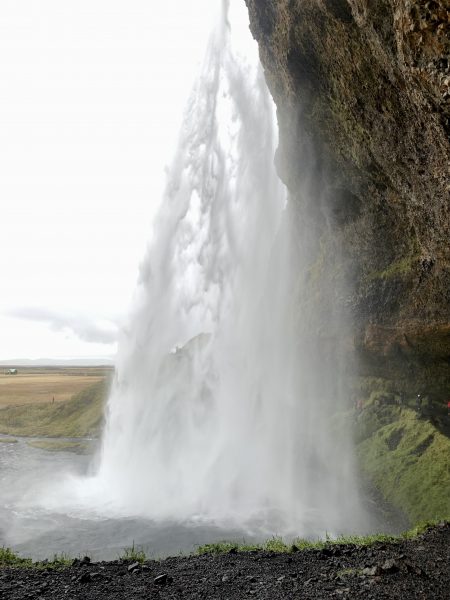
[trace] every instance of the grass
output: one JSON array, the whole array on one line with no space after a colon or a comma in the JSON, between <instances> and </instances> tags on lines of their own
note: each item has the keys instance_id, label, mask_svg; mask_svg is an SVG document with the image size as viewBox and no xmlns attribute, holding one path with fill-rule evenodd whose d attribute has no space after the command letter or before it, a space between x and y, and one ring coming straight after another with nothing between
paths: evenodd
<instances>
[{"instance_id":1,"label":"grass","mask_svg":"<svg viewBox=\"0 0 450 600\"><path fill-rule=\"evenodd\" d=\"M64 554L55 554L52 560L48 560L33 562L33 559L20 557L9 548L2 547L4 548L0 548L0 568L7 567L50 568L62 568L72 565L73 559ZM141 564L145 562L147 558L145 552L137 548L133 542L132 546L124 549L124 553L118 559L131 562L138 562Z\"/></svg>"},{"instance_id":2,"label":"grass","mask_svg":"<svg viewBox=\"0 0 450 600\"><path fill-rule=\"evenodd\" d=\"M201 555L206 554L221 554L233 552L253 552L257 551L281 553L290 553L308 550L321 550L334 547L351 545L361 547L368 547L380 543L398 543L408 540L413 540L423 533L428 529L442 521L439 519L421 523L409 530L399 535L381 534L374 534L363 536L340 536L334 539L328 537L323 540L308 540L299 538L289 544L285 542L280 538L273 538L261 544L252 544L229 542L225 541L198 546L197 553Z\"/></svg>"},{"instance_id":3,"label":"grass","mask_svg":"<svg viewBox=\"0 0 450 600\"><path fill-rule=\"evenodd\" d=\"M124 548L124 551L122 555L120 555L119 560L134 562L138 562L141 564L145 562L147 558L145 553L143 549L138 549L135 545L133 540L132 546Z\"/></svg>"},{"instance_id":4,"label":"grass","mask_svg":"<svg viewBox=\"0 0 450 600\"><path fill-rule=\"evenodd\" d=\"M61 569L71 565L73 560L63 554L59 555L55 554L52 560L48 561L49 560L34 562L29 558L24 558L17 555L9 548L2 547L0 550L0 568L4 567L21 568L50 569Z\"/></svg>"},{"instance_id":5,"label":"grass","mask_svg":"<svg viewBox=\"0 0 450 600\"><path fill-rule=\"evenodd\" d=\"M92 452L92 448L90 444L86 442L68 441L44 440L39 440L37 441L32 441L26 442L29 446L47 451L54 452L71 452L77 454L89 454Z\"/></svg>"},{"instance_id":6,"label":"grass","mask_svg":"<svg viewBox=\"0 0 450 600\"><path fill-rule=\"evenodd\" d=\"M412 523L443 518L450 515L450 439L435 428L430 422L418 417L415 411L408 408L388 407L369 407L363 413L359 424L358 445L357 450L362 470L373 482L383 495L386 500L404 512Z\"/></svg>"},{"instance_id":7,"label":"grass","mask_svg":"<svg viewBox=\"0 0 450 600\"><path fill-rule=\"evenodd\" d=\"M252 544L232 542L225 541L221 542L207 544L199 546L197 550L197 554L222 554L236 551L241 552L262 551L282 553L289 552L293 546L287 544L280 538L275 537L261 544Z\"/></svg>"},{"instance_id":8,"label":"grass","mask_svg":"<svg viewBox=\"0 0 450 600\"><path fill-rule=\"evenodd\" d=\"M0 550L0 567L6 567L4 566L13 567L28 567L32 565L32 560L27 558L22 558L17 555L9 548L2 547Z\"/></svg>"},{"instance_id":9,"label":"grass","mask_svg":"<svg viewBox=\"0 0 450 600\"><path fill-rule=\"evenodd\" d=\"M281 553L288 553L309 550L319 550L333 546L351 544L365 546L373 544L377 542L396 541L395 536L390 536L381 534L374 536L358 537L354 536L346 537L343 536L336 539L327 538L324 540L309 540L300 538L296 539L290 544L286 543L280 538L274 538L261 544L253 544L229 542L219 542L200 546L197 551L200 554L219 554L233 552L252 552L257 551Z\"/></svg>"},{"instance_id":10,"label":"grass","mask_svg":"<svg viewBox=\"0 0 450 600\"><path fill-rule=\"evenodd\" d=\"M0 408L6 406L42 403L47 404L68 400L76 394L105 378L109 373L111 369L91 368L55 368L51 369L39 368L18 369L18 375L8 375L0 368Z\"/></svg>"},{"instance_id":11,"label":"grass","mask_svg":"<svg viewBox=\"0 0 450 600\"><path fill-rule=\"evenodd\" d=\"M379 543L397 544L409 540L413 540L443 520L436 520L422 523L400 535L377 534L364 536L342 536L335 539L328 538L314 541L297 538L292 544L285 543L281 538L275 537L261 544L252 544L229 542L225 541L198 546L197 555L211 554L215 555L233 552L253 552L258 551L278 553L292 553L310 550L319 550L348 545L363 547L369 547ZM0 569L3 567L59 569L72 565L73 559L64 554L54 556L51 561L46 560L33 562L32 559L20 557L9 548L2 547L0 551ZM144 563L147 559L145 552L137 548L133 542L132 546L124 549L124 553L118 558L123 561ZM340 575L352 575L351 571L343 570Z\"/></svg>"},{"instance_id":12,"label":"grass","mask_svg":"<svg viewBox=\"0 0 450 600\"><path fill-rule=\"evenodd\" d=\"M18 441L17 439L13 438L0 438L0 443L11 444L17 443Z\"/></svg>"},{"instance_id":13,"label":"grass","mask_svg":"<svg viewBox=\"0 0 450 600\"><path fill-rule=\"evenodd\" d=\"M109 388L109 381L103 379L84 389L65 402L11 406L0 410L0 432L7 435L46 437L81 437L98 436L103 422L103 411Z\"/></svg>"}]
</instances>

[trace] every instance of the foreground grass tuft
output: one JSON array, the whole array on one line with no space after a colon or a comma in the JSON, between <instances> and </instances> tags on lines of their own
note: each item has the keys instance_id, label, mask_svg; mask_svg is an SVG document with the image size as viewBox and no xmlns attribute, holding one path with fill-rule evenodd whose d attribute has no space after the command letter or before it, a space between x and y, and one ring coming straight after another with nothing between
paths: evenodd
<instances>
[{"instance_id":1,"label":"foreground grass tuft","mask_svg":"<svg viewBox=\"0 0 450 600\"><path fill-rule=\"evenodd\" d=\"M33 562L32 559L20 557L9 548L2 547L4 548L0 548L0 567L24 568L45 569L59 569L67 567L71 565L73 561L70 558L63 554L59 555L54 555L53 559L49 561L48 560Z\"/></svg>"},{"instance_id":2,"label":"foreground grass tuft","mask_svg":"<svg viewBox=\"0 0 450 600\"><path fill-rule=\"evenodd\" d=\"M27 558L22 558L17 555L9 548L2 547L4 548L0 548L0 567L8 566L13 567L26 567L32 565L32 560Z\"/></svg>"},{"instance_id":3,"label":"foreground grass tuft","mask_svg":"<svg viewBox=\"0 0 450 600\"><path fill-rule=\"evenodd\" d=\"M119 558L119 560L143 563L148 559L143 549L138 549L135 545L133 540L132 546L124 548L124 552Z\"/></svg>"},{"instance_id":4,"label":"foreground grass tuft","mask_svg":"<svg viewBox=\"0 0 450 600\"><path fill-rule=\"evenodd\" d=\"M257 551L281 553L290 553L308 550L321 550L334 547L351 545L361 547L366 547L374 545L378 543L399 543L406 540L413 540L441 521L437 520L422 523L410 530L399 535L379 534L373 534L365 536L340 536L334 539L328 538L324 540L308 540L300 538L296 539L290 544L286 543L280 538L275 538L260 544L252 544L229 542L226 541L198 546L197 553L201 555L206 554L219 554L239 552L253 552Z\"/></svg>"}]
</instances>

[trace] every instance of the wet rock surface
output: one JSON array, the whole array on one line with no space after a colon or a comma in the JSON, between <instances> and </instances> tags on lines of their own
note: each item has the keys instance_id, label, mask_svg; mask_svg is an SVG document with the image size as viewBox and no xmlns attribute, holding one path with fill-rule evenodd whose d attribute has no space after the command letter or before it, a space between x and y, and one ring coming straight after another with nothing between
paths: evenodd
<instances>
[{"instance_id":1,"label":"wet rock surface","mask_svg":"<svg viewBox=\"0 0 450 600\"><path fill-rule=\"evenodd\" d=\"M354 324L355 362L360 373L405 380L405 387L431 389L436 399L444 397L450 388L448 361L450 357L450 171L450 88L450 3L446 0L423 2L405 0L247 0L252 32L258 42L267 80L278 109L280 143L277 155L278 171L288 187L304 225L298 232L311 265L304 277L314 309L322 307L316 326L331 321L324 331L330 337L337 310L343 312Z\"/></svg>"},{"instance_id":2,"label":"wet rock surface","mask_svg":"<svg viewBox=\"0 0 450 600\"><path fill-rule=\"evenodd\" d=\"M240 599L249 597L265 599L296 598L312 599L329 598L396 598L400 599L419 598L448 599L450 590L450 524L443 523L412 540L394 544L378 543L370 547L363 548L350 545L282 554L255 552L170 558L163 561L149 561L130 570L131 562L90 563L86 560L74 562L72 566L59 571L42 569L0 568L0 598L5 600L32 599L123 599L133 600L154 598L221 599Z\"/></svg>"}]
</instances>

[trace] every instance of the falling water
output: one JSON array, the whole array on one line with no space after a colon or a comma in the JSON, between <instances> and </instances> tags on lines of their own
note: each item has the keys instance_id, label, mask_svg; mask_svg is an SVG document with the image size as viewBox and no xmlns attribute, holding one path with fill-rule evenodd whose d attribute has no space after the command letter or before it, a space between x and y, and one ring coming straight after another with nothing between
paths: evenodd
<instances>
[{"instance_id":1,"label":"falling water","mask_svg":"<svg viewBox=\"0 0 450 600\"><path fill-rule=\"evenodd\" d=\"M142 266L136 305L121 343L116 379L109 401L107 420L98 472L91 482L107 505L118 514L143 516L155 520L207 522L275 533L312 534L350 529L357 509L349 438L334 428L331 407L339 404L342 387L336 369L324 368L320 347L307 334L301 304L304 288L301 240L297 228L298 217L275 171L273 161L277 140L274 108L261 69L255 44L249 45L250 34L247 30L244 50L240 50L239 21L248 24L242 7L237 7L239 20L231 29L228 2L224 1L219 22L210 42L204 64L185 114L178 149L168 176L167 188L148 252Z\"/></svg>"}]
</instances>

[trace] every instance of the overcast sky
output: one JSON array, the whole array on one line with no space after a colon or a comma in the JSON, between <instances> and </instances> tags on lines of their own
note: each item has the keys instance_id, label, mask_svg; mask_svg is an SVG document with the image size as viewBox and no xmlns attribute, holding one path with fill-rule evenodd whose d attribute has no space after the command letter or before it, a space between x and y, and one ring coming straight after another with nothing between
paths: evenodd
<instances>
[{"instance_id":1,"label":"overcast sky","mask_svg":"<svg viewBox=\"0 0 450 600\"><path fill-rule=\"evenodd\" d=\"M0 0L0 245L1 259L0 316L0 359L20 358L105 356L114 354L117 329L128 308L150 230L151 221L159 203L164 182L164 166L170 162L183 109L210 31L218 0Z\"/></svg>"}]
</instances>

